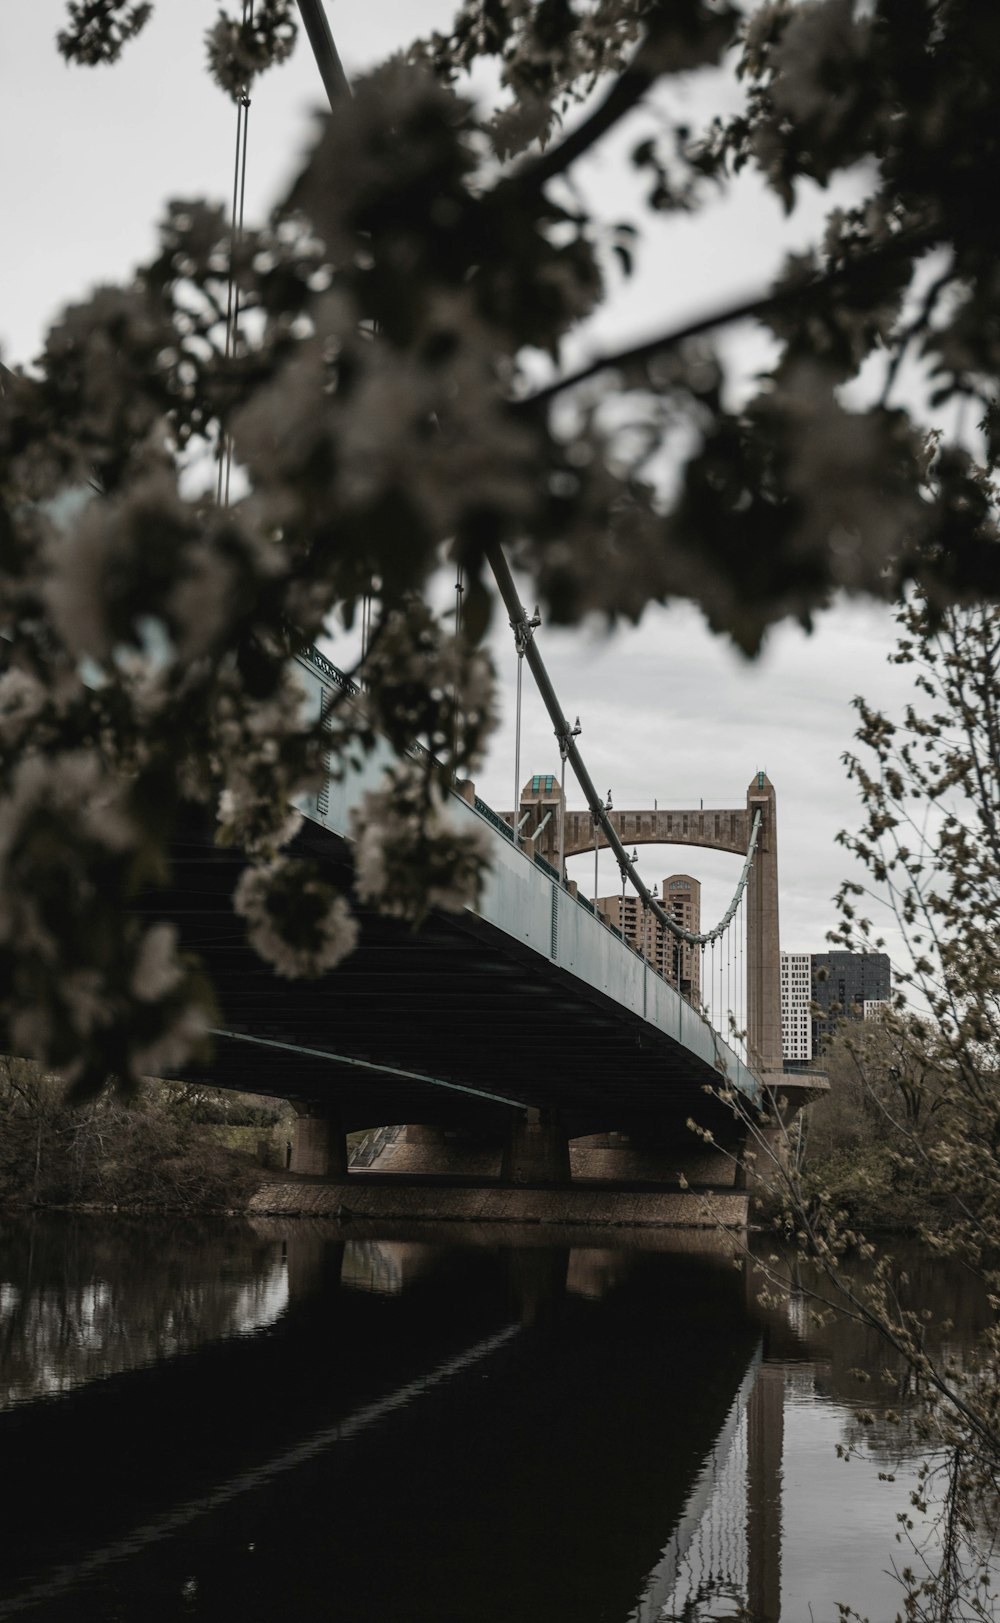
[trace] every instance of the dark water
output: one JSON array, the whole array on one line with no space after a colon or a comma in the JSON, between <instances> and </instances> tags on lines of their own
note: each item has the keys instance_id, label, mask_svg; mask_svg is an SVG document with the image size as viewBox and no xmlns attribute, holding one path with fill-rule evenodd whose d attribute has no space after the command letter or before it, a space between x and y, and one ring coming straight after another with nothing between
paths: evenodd
<instances>
[{"instance_id":1,"label":"dark water","mask_svg":"<svg viewBox=\"0 0 1000 1623\"><path fill-rule=\"evenodd\" d=\"M876 1623L891 1623L900 1600L888 1567L907 1558L893 1538L916 1468L907 1418L861 1428L854 1415L873 1395L853 1372L886 1363L878 1342L855 1326L814 1329L803 1296L764 1308L755 1282L708 1236L413 1228L268 1223L165 1227L96 1220L0 1222L0 1470L8 1504L0 1525L0 1620L291 1620L367 1623L659 1623L747 1618L756 1623L828 1623L846 1600ZM916 1254L907 1260L920 1298L954 1320L953 1346L975 1333L979 1306L959 1282ZM844 1464L835 1446L855 1439L862 1453Z\"/></svg>"}]
</instances>

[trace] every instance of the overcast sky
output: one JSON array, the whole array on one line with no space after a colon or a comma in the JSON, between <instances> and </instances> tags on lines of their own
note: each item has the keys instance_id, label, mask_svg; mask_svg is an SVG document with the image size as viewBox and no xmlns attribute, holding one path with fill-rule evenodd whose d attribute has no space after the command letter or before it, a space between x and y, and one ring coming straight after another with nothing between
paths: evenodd
<instances>
[{"instance_id":1,"label":"overcast sky","mask_svg":"<svg viewBox=\"0 0 1000 1623\"><path fill-rule=\"evenodd\" d=\"M774 633L760 659L751 665L705 629L697 612L686 606L649 612L638 629L608 637L598 628L538 636L567 714L582 718L581 746L600 789L611 788L616 808L741 805L753 772L764 766L777 789L782 946L792 950L822 950L836 916L830 899L849 867L835 834L857 823L856 801L839 759L852 742L854 694L897 711L909 695L905 674L885 661L893 639L890 612L868 604L844 604L823 616L811 637L791 626ZM217 14L213 0L159 0L153 22L113 69L82 70L65 66L54 43L65 12L63 0L5 0L0 17L0 207L5 247L0 268L0 357L9 365L31 362L52 315L98 283L121 280L155 245L154 226L167 197L227 197L231 186L236 113L203 73L203 32ZM809 198L801 215L783 224L777 204L748 180L726 206L681 222L656 222L643 243L639 275L616 291L587 344L624 342L763 287L785 245L807 239L828 199ZM261 218L297 167L323 94L305 40L290 63L264 77L254 93L249 132L248 218ZM328 0L328 14L349 76L451 14L441 0ZM690 850L645 850L639 856L648 881L680 868L703 878L703 918L722 912L738 875L738 860ZM501 624L496 649L505 680L505 718L479 781L480 793L500 810L512 804L514 654ZM558 750L526 672L521 775L558 769ZM619 219L630 196L612 152L591 163L580 179ZM762 340L746 335L736 341L743 370L750 373L767 355ZM583 857L575 877L590 891L594 864ZM695 110L704 103L705 88L680 86ZM609 860L600 889L617 890L617 871ZM583 804L571 785L569 803Z\"/></svg>"}]
</instances>

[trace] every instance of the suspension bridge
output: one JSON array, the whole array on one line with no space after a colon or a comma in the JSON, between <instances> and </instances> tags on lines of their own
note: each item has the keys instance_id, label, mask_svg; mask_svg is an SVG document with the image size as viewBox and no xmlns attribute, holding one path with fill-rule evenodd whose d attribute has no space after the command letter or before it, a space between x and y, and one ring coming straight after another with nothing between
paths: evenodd
<instances>
[{"instance_id":1,"label":"suspension bridge","mask_svg":"<svg viewBox=\"0 0 1000 1623\"><path fill-rule=\"evenodd\" d=\"M477 1146L479 1175L504 1185L569 1186L576 1175L730 1188L740 1184L748 1106L777 1115L776 1103L809 1083L784 1076L781 1045L776 796L764 772L754 773L743 806L713 810L613 811L597 792L544 664L535 633L499 547L489 558L512 628L518 659L518 741L522 664L526 662L553 724L563 771L530 779L506 816L484 804L469 781L455 784L448 812L457 829L474 821L489 832L491 872L478 903L459 914L438 911L415 935L394 919L363 913L359 948L315 989L281 987L237 949L235 974L212 967L227 1015L217 1034L216 1079L296 1098L301 1105L289 1171L335 1179L347 1176L346 1131L406 1123L406 1153L378 1159L375 1171L440 1172L444 1134L460 1132ZM686 950L711 951L710 978L722 968L714 1019L627 941L624 926L616 933L565 872L569 854L610 847L642 913ZM644 884L625 843L688 843L744 857L732 899L719 921L706 930L690 929ZM307 823L299 847L350 879L350 834L367 790L380 785L392 754L376 748L362 766L330 781L302 808ZM319 716L344 695L345 676L315 651L298 662L311 713ZM584 796L586 811L569 813L563 787L568 763ZM738 1052L729 1039L739 1003L747 1014ZM700 1141L689 1130L694 1116L703 1132ZM729 1218L745 1221L746 1201Z\"/></svg>"},{"instance_id":2,"label":"suspension bridge","mask_svg":"<svg viewBox=\"0 0 1000 1623\"><path fill-rule=\"evenodd\" d=\"M781 1072L775 790L758 772L741 807L707 811L567 811L553 775L528 779L516 813L500 814L479 799L471 782L456 783L447 812L457 830L474 824L490 841L490 872L478 904L459 913L434 912L417 933L400 920L361 909L360 946L339 968L315 983L279 980L253 953L230 909L234 856L198 839L177 848L173 892L164 902L188 942L209 960L222 1007L211 1077L215 1083L294 1099L299 1111L289 1171L333 1181L349 1177L344 1135L357 1129L406 1124L392 1151L374 1164L374 1172L474 1174L472 1183L552 1187L603 1179L625 1185L687 1182L716 1189L740 1183L741 1118L718 1094L763 1107L770 1089L795 1084ZM719 923L702 932L687 929L649 892L635 898L672 936L724 965L730 991L734 966L745 974L747 1023L740 1042L729 1041L729 1009L718 1004L717 1022L625 938L565 874L566 857L599 844L618 850L625 875L638 876L621 841L689 843L729 851L744 859L733 899ZM339 885L351 887L353 819L394 758L386 745L300 806L305 820L294 849L319 861ZM315 650L297 661L308 708L317 715L343 694L347 678ZM713 1139L701 1144L687 1125L694 1114Z\"/></svg>"}]
</instances>

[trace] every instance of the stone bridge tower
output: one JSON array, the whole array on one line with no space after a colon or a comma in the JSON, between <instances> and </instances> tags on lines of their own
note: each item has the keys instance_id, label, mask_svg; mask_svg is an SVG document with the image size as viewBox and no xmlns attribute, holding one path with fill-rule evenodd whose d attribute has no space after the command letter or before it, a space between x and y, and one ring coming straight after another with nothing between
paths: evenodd
<instances>
[{"instance_id":1,"label":"stone bridge tower","mask_svg":"<svg viewBox=\"0 0 1000 1623\"><path fill-rule=\"evenodd\" d=\"M683 844L724 851L746 857L755 811L761 811L761 828L746 895L747 1050L750 1064L761 1074L783 1071L781 1020L776 808L775 789L763 771L756 773L748 788L745 807L734 809L612 811L609 818L624 845ZM594 824L590 811L564 811L558 777L541 774L530 778L522 790L518 815L522 842L558 869L562 826L565 821L565 856L594 850ZM598 835L598 847L607 847L603 834Z\"/></svg>"}]
</instances>

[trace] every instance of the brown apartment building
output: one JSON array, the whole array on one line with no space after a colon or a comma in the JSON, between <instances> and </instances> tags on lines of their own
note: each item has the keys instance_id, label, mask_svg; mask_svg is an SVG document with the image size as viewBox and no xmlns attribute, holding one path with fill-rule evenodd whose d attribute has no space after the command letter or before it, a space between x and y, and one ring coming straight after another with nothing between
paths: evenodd
<instances>
[{"instance_id":1,"label":"brown apartment building","mask_svg":"<svg viewBox=\"0 0 1000 1623\"><path fill-rule=\"evenodd\" d=\"M692 1002L700 1002L701 948L681 941L663 926L648 909L644 909L638 896L621 894L598 898L597 907L614 930L624 933L624 939L643 955ZM695 933L700 929L700 882L687 874L672 874L662 881L661 905L684 928Z\"/></svg>"}]
</instances>

